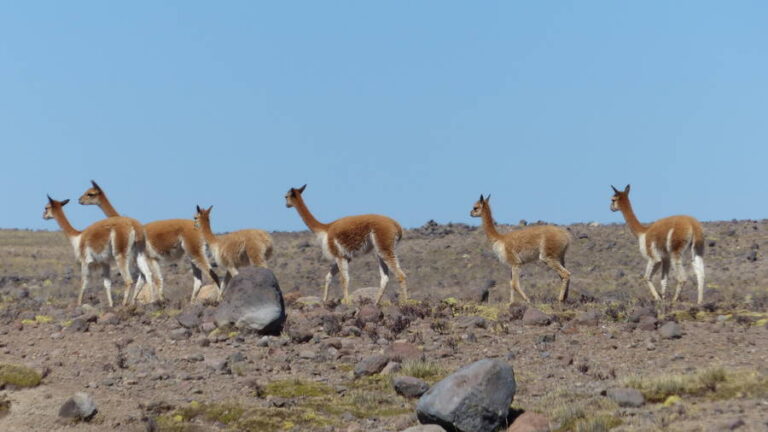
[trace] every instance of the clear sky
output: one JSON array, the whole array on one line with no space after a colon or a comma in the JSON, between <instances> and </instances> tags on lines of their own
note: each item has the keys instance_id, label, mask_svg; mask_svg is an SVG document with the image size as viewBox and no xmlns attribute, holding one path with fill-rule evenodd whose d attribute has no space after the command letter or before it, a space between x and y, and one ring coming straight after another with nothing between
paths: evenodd
<instances>
[{"instance_id":1,"label":"clear sky","mask_svg":"<svg viewBox=\"0 0 768 432\"><path fill-rule=\"evenodd\" d=\"M479 193L491 193L497 221L622 222L621 215L609 212L610 186L631 183L634 207L642 221L685 212L704 220L767 218L766 167L768 160L768 1L592 1L463 2L441 1L353 1L221 2L181 1L41 1L0 3L0 228L56 229L55 222L40 219L47 195L74 200L66 209L74 225L81 228L101 218L98 208L78 206L76 199L96 178L119 211L143 221L193 216L195 205L214 205L211 222L215 231L240 229L299 230L305 227L294 210L283 207L287 188L308 183L304 199L322 222L352 214L381 212L412 228L428 220L476 223L468 214Z\"/></svg>"}]
</instances>

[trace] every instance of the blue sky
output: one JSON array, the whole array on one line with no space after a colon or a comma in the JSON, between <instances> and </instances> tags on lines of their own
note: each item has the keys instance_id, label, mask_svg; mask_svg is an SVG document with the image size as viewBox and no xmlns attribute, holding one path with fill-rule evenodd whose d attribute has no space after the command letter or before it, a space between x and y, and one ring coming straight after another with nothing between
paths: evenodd
<instances>
[{"instance_id":1,"label":"blue sky","mask_svg":"<svg viewBox=\"0 0 768 432\"><path fill-rule=\"evenodd\" d=\"M768 3L760 1L536 2L339 2L50 1L0 3L0 141L2 148L0 228L56 229L55 222L40 219L47 195L75 200L96 178L120 212L143 221L192 216L196 205L215 205L211 223L216 231L255 227L273 230L305 229L294 210L283 207L287 188L309 183L304 199L320 221L352 214L381 212L410 228L429 220L478 223L467 215L480 193L491 193L497 221L542 220L558 223L623 221L609 210L610 185L633 184L632 199L641 221L684 212L703 220L766 218L765 168L768 157ZM84 227L102 217L98 209L72 203L66 209L75 227Z\"/></svg>"}]
</instances>

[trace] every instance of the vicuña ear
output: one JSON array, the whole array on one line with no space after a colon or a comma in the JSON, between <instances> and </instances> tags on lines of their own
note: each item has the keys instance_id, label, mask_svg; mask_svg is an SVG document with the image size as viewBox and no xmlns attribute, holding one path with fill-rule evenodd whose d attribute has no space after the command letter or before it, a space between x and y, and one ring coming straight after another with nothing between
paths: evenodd
<instances>
[{"instance_id":1,"label":"vicu\u00f1a ear","mask_svg":"<svg viewBox=\"0 0 768 432\"><path fill-rule=\"evenodd\" d=\"M48 199L50 204L53 204L54 202L53 197L52 199L48 193L47 197Z\"/></svg>"},{"instance_id":2,"label":"vicu\u00f1a ear","mask_svg":"<svg viewBox=\"0 0 768 432\"><path fill-rule=\"evenodd\" d=\"M479 202L483 202L484 200L484 198L482 194L481 193L479 200Z\"/></svg>"},{"instance_id":3,"label":"vicu\u00f1a ear","mask_svg":"<svg viewBox=\"0 0 768 432\"><path fill-rule=\"evenodd\" d=\"M624 193L627 194L628 194L630 190L630 186L628 183L624 190Z\"/></svg>"},{"instance_id":4,"label":"vicu\u00f1a ear","mask_svg":"<svg viewBox=\"0 0 768 432\"><path fill-rule=\"evenodd\" d=\"M613 189L614 193L618 194L619 192L618 188L617 190L612 184L611 187Z\"/></svg>"},{"instance_id":5,"label":"vicu\u00f1a ear","mask_svg":"<svg viewBox=\"0 0 768 432\"><path fill-rule=\"evenodd\" d=\"M485 200L487 203L490 199L491 195L489 194L488 194L485 199Z\"/></svg>"},{"instance_id":6,"label":"vicu\u00f1a ear","mask_svg":"<svg viewBox=\"0 0 768 432\"><path fill-rule=\"evenodd\" d=\"M199 205L196 205L196 211L198 214L201 213L201 209Z\"/></svg>"},{"instance_id":7,"label":"vicu\u00f1a ear","mask_svg":"<svg viewBox=\"0 0 768 432\"><path fill-rule=\"evenodd\" d=\"M304 193L303 192L305 189L307 185L308 184L304 184L303 186L296 190L300 193Z\"/></svg>"},{"instance_id":8,"label":"vicu\u00f1a ear","mask_svg":"<svg viewBox=\"0 0 768 432\"><path fill-rule=\"evenodd\" d=\"M212 205L208 208L207 213L210 213L213 207L213 205Z\"/></svg>"},{"instance_id":9,"label":"vicu\u00f1a ear","mask_svg":"<svg viewBox=\"0 0 768 432\"><path fill-rule=\"evenodd\" d=\"M93 180L91 180L92 186L97 189L101 191L101 189L99 185Z\"/></svg>"},{"instance_id":10,"label":"vicu\u00f1a ear","mask_svg":"<svg viewBox=\"0 0 768 432\"><path fill-rule=\"evenodd\" d=\"M62 201L61 204L62 207L67 204L70 200L68 199L66 199Z\"/></svg>"}]
</instances>

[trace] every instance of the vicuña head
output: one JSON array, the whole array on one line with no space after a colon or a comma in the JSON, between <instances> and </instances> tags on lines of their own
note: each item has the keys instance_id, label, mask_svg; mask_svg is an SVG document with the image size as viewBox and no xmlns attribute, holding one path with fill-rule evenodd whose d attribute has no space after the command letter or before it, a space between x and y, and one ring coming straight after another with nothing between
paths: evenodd
<instances>
[{"instance_id":1,"label":"vicu\u00f1a head","mask_svg":"<svg viewBox=\"0 0 768 432\"><path fill-rule=\"evenodd\" d=\"M485 209L490 198L490 193L485 199L481 193L479 200L474 204L469 216L476 217L481 217L484 209Z\"/></svg>"},{"instance_id":2,"label":"vicu\u00f1a head","mask_svg":"<svg viewBox=\"0 0 768 432\"><path fill-rule=\"evenodd\" d=\"M104 195L103 191L97 183L93 180L91 180L92 187L88 189L80 196L79 200L79 204L84 205L101 205L101 199Z\"/></svg>"},{"instance_id":3,"label":"vicu\u00f1a head","mask_svg":"<svg viewBox=\"0 0 768 432\"><path fill-rule=\"evenodd\" d=\"M286 201L285 204L288 209L294 207L297 200L301 195L305 189L307 185L306 184L298 188L292 188L286 193L285 198Z\"/></svg>"},{"instance_id":4,"label":"vicu\u00f1a head","mask_svg":"<svg viewBox=\"0 0 768 432\"><path fill-rule=\"evenodd\" d=\"M46 220L55 219L54 211L60 209L67 204L71 200L67 199L60 201L55 200L48 195L47 194L48 202L45 206L43 215L43 219Z\"/></svg>"},{"instance_id":5,"label":"vicu\u00f1a head","mask_svg":"<svg viewBox=\"0 0 768 432\"><path fill-rule=\"evenodd\" d=\"M623 191L619 191L618 189L613 186L611 186L614 192L614 194L611 199L611 203L610 208L613 212L621 211L622 208L626 208L629 204L629 199L630 185L628 184Z\"/></svg>"}]
</instances>

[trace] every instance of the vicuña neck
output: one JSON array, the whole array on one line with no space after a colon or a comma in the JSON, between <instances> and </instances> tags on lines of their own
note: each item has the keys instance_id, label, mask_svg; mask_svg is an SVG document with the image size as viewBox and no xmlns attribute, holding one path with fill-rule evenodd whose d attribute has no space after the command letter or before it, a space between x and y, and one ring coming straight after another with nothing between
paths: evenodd
<instances>
[{"instance_id":1,"label":"vicu\u00f1a neck","mask_svg":"<svg viewBox=\"0 0 768 432\"><path fill-rule=\"evenodd\" d=\"M489 240L492 241L498 240L502 237L496 229L493 219L491 210L490 206L486 201L485 208L482 213L482 217L483 227L486 234Z\"/></svg>"},{"instance_id":2,"label":"vicu\u00f1a neck","mask_svg":"<svg viewBox=\"0 0 768 432\"><path fill-rule=\"evenodd\" d=\"M628 199L625 205L621 205L619 208L623 215L628 226L634 235L637 236L644 233L647 229L647 227L640 223L635 214L632 208L631 204Z\"/></svg>"},{"instance_id":3,"label":"vicu\u00f1a neck","mask_svg":"<svg viewBox=\"0 0 768 432\"><path fill-rule=\"evenodd\" d=\"M212 232L209 220L204 218L200 218L200 228L203 236L207 243L213 247L217 245L217 240L216 236Z\"/></svg>"},{"instance_id":4,"label":"vicu\u00f1a neck","mask_svg":"<svg viewBox=\"0 0 768 432\"><path fill-rule=\"evenodd\" d=\"M302 196L298 195L294 202L294 206L298 212L300 216L309 229L314 233L326 231L328 227L328 225L320 222L315 218L309 210L304 202Z\"/></svg>"},{"instance_id":5,"label":"vicu\u00f1a neck","mask_svg":"<svg viewBox=\"0 0 768 432\"><path fill-rule=\"evenodd\" d=\"M75 229L69 222L62 209L58 208L53 210L53 215L55 219L59 226L67 237L73 237L79 235L81 232Z\"/></svg>"},{"instance_id":6,"label":"vicu\u00f1a neck","mask_svg":"<svg viewBox=\"0 0 768 432\"><path fill-rule=\"evenodd\" d=\"M107 217L116 217L121 216L111 204L106 195L102 191L101 197L99 201L99 207Z\"/></svg>"}]
</instances>

